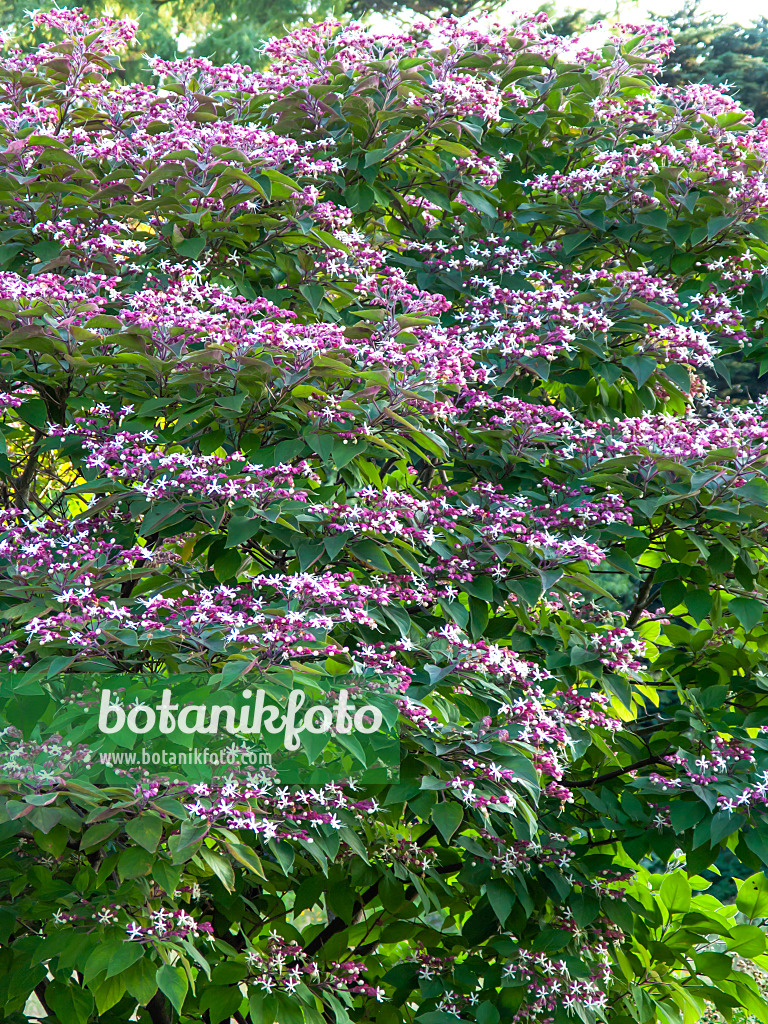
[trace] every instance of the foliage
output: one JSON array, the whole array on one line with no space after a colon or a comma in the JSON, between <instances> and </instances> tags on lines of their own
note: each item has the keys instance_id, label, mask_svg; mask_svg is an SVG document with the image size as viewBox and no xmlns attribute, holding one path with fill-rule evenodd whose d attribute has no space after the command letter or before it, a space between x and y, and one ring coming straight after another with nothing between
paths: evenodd
<instances>
[{"instance_id":1,"label":"foliage","mask_svg":"<svg viewBox=\"0 0 768 1024\"><path fill-rule=\"evenodd\" d=\"M270 38L282 35L293 27L335 17L364 18L372 13L392 18L412 17L414 13L430 17L442 14L457 17L467 16L479 0L280 0L279 4L267 0L114 0L109 7L111 15L138 21L141 46L125 55L122 73L128 80L150 80L143 52L173 60L182 48L187 54L207 58L218 64L236 61L254 66L260 66L263 47ZM32 32L24 0L0 0L0 28L11 31L15 39L26 48L51 38L44 26L38 25ZM82 9L88 17L98 17L104 10L103 0L83 0ZM45 0L40 9L56 9L55 0ZM494 5L492 1L483 5L487 11Z\"/></svg>"},{"instance_id":2,"label":"foliage","mask_svg":"<svg viewBox=\"0 0 768 1024\"><path fill-rule=\"evenodd\" d=\"M343 11L343 5L332 0L283 0L278 4L264 0L114 0L109 11L122 18L135 20L138 24L140 45L125 54L120 74L126 79L149 81L151 77L144 55L149 53L172 61L182 49L192 55L200 55L220 64L235 60L256 66L260 63L263 46L270 37L283 35L289 28L302 23L311 23ZM39 23L33 26L26 14L28 7L22 0L0 0L0 28L11 32L13 39L26 49L54 38L47 25ZM87 17L99 17L104 11L103 0L84 0L82 8ZM54 0L46 0L41 9L57 9Z\"/></svg>"},{"instance_id":3,"label":"foliage","mask_svg":"<svg viewBox=\"0 0 768 1024\"><path fill-rule=\"evenodd\" d=\"M2 58L0 286L2 407L0 554L5 759L0 830L0 1000L6 1022L24 1020L34 992L49 1022L243 1020L282 1024L529 1021L693 1024L708 1006L768 1018L756 981L739 963L768 966L761 920L768 916L766 523L768 422L763 407L713 400L702 377L739 350L765 360L767 136L728 96L707 87L662 88L654 80L670 40L654 27L622 31L601 49L550 35L541 16L499 31L441 21L389 36L325 24L271 43L264 71L152 59L153 86L120 85L115 54L132 39L131 26L60 11L36 19L64 40ZM194 781L101 763L92 725L102 690L134 685L155 692L190 676L214 694L305 683L397 700L401 727L399 777L372 785L279 786L240 769ZM734 906L710 896L705 872L728 849L742 867Z\"/></svg>"}]
</instances>

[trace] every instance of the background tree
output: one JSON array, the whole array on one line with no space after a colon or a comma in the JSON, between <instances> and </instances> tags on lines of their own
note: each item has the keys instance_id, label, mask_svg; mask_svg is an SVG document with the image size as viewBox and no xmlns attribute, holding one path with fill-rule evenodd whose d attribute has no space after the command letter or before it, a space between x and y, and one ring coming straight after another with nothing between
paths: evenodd
<instances>
[{"instance_id":1,"label":"background tree","mask_svg":"<svg viewBox=\"0 0 768 1024\"><path fill-rule=\"evenodd\" d=\"M701 82L712 85L729 85L741 104L754 112L758 120L768 115L768 23L764 17L747 26L727 22L726 16L709 13L699 0L689 0L678 12L668 16L662 13L659 19L665 24L675 40L675 50L664 69L662 80L667 84L680 86L690 83Z\"/></svg>"}]
</instances>

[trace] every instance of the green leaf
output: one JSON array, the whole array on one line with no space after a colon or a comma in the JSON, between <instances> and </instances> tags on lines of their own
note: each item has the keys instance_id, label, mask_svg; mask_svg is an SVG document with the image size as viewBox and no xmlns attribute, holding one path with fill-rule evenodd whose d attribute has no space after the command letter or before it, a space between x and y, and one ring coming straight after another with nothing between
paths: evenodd
<instances>
[{"instance_id":1,"label":"green leaf","mask_svg":"<svg viewBox=\"0 0 768 1024\"><path fill-rule=\"evenodd\" d=\"M242 517L233 517L229 523L227 534L226 547L231 548L239 547L252 537L264 529L264 520L259 517L248 518Z\"/></svg>"},{"instance_id":2,"label":"green leaf","mask_svg":"<svg viewBox=\"0 0 768 1024\"><path fill-rule=\"evenodd\" d=\"M463 157L468 157L472 155L472 151L465 146L451 140L439 139L433 144L438 148L442 149L456 156Z\"/></svg>"},{"instance_id":3,"label":"green leaf","mask_svg":"<svg viewBox=\"0 0 768 1024\"><path fill-rule=\"evenodd\" d=\"M201 825L196 825L189 821L183 821L179 834L171 836L168 842L168 847L171 853L173 865L183 864L192 858L195 854L199 845L208 832L207 826Z\"/></svg>"},{"instance_id":4,"label":"green leaf","mask_svg":"<svg viewBox=\"0 0 768 1024\"><path fill-rule=\"evenodd\" d=\"M173 866L166 860L157 859L153 863L151 875L154 881L159 886L169 895L173 893L178 887L180 879L181 869Z\"/></svg>"},{"instance_id":5,"label":"green leaf","mask_svg":"<svg viewBox=\"0 0 768 1024\"><path fill-rule=\"evenodd\" d=\"M143 957L127 969L123 975L128 993L142 1005L146 1005L157 991L156 968L148 957Z\"/></svg>"},{"instance_id":6,"label":"green leaf","mask_svg":"<svg viewBox=\"0 0 768 1024\"><path fill-rule=\"evenodd\" d=\"M486 197L476 192L464 188L461 194L461 198L465 203L479 212L494 219L497 217L497 210Z\"/></svg>"},{"instance_id":7,"label":"green leaf","mask_svg":"<svg viewBox=\"0 0 768 1024\"><path fill-rule=\"evenodd\" d=\"M313 310L317 310L326 293L321 285L309 285L302 285L298 288L302 295L306 298Z\"/></svg>"},{"instance_id":8,"label":"green leaf","mask_svg":"<svg viewBox=\"0 0 768 1024\"><path fill-rule=\"evenodd\" d=\"M761 622L763 615L763 606L761 602L755 599L749 598L735 598L730 601L728 605L728 611L735 616L746 631L750 632L757 624Z\"/></svg>"},{"instance_id":9,"label":"green leaf","mask_svg":"<svg viewBox=\"0 0 768 1024\"><path fill-rule=\"evenodd\" d=\"M669 874L665 875L660 888L660 900L670 915L687 913L691 904L691 888L687 878L682 870L677 870Z\"/></svg>"},{"instance_id":10,"label":"green leaf","mask_svg":"<svg viewBox=\"0 0 768 1024\"><path fill-rule=\"evenodd\" d=\"M287 992L278 990L274 995L277 1003L277 1018L280 1024L304 1024L304 1017L302 1011L302 1007L294 997L289 996Z\"/></svg>"},{"instance_id":11,"label":"green leaf","mask_svg":"<svg viewBox=\"0 0 768 1024\"><path fill-rule=\"evenodd\" d=\"M224 844L226 849L233 857L236 860L250 871L262 878L266 878L263 866L258 856L254 850L249 847L242 844L232 842Z\"/></svg>"},{"instance_id":12,"label":"green leaf","mask_svg":"<svg viewBox=\"0 0 768 1024\"><path fill-rule=\"evenodd\" d=\"M106 977L108 979L124 972L142 957L144 953L144 947L137 942L133 942L126 940L123 944L111 958L108 967Z\"/></svg>"},{"instance_id":13,"label":"green leaf","mask_svg":"<svg viewBox=\"0 0 768 1024\"><path fill-rule=\"evenodd\" d=\"M703 590L687 590L685 597L685 603L692 616L698 622L705 620L711 611L713 602L711 592Z\"/></svg>"},{"instance_id":14,"label":"green leaf","mask_svg":"<svg viewBox=\"0 0 768 1024\"><path fill-rule=\"evenodd\" d=\"M229 861L221 855L204 847L200 851L200 855L202 859L211 869L227 890L229 892L233 892L235 885L235 877L233 868Z\"/></svg>"},{"instance_id":15,"label":"green leaf","mask_svg":"<svg viewBox=\"0 0 768 1024\"><path fill-rule=\"evenodd\" d=\"M139 847L134 847L123 851L118 862L118 873L121 879L136 879L150 873L153 862L153 858L150 852Z\"/></svg>"},{"instance_id":16,"label":"green leaf","mask_svg":"<svg viewBox=\"0 0 768 1024\"><path fill-rule=\"evenodd\" d=\"M80 849L85 851L97 847L103 846L106 840L112 836L119 828L119 824L112 822L102 822L89 827L83 834L80 844Z\"/></svg>"},{"instance_id":17,"label":"green leaf","mask_svg":"<svg viewBox=\"0 0 768 1024\"><path fill-rule=\"evenodd\" d=\"M729 215L725 215L710 218L707 222L707 237L711 239L726 228L735 223L736 217Z\"/></svg>"},{"instance_id":18,"label":"green leaf","mask_svg":"<svg viewBox=\"0 0 768 1024\"><path fill-rule=\"evenodd\" d=\"M47 408L45 402L39 399L33 399L25 402L19 407L18 412L19 417L26 423L43 431L47 431L48 417Z\"/></svg>"},{"instance_id":19,"label":"green leaf","mask_svg":"<svg viewBox=\"0 0 768 1024\"><path fill-rule=\"evenodd\" d=\"M128 836L136 843L145 850L152 853L156 850L163 833L162 822L158 816L149 812L143 812L139 817L132 819L126 823L125 830Z\"/></svg>"},{"instance_id":20,"label":"green leaf","mask_svg":"<svg viewBox=\"0 0 768 1024\"><path fill-rule=\"evenodd\" d=\"M371 564L374 568L384 572L392 572L392 567L381 549L381 545L371 540L361 540L353 543L348 546L348 550L361 559Z\"/></svg>"},{"instance_id":21,"label":"green leaf","mask_svg":"<svg viewBox=\"0 0 768 1024\"><path fill-rule=\"evenodd\" d=\"M766 936L762 929L756 925L743 924L734 926L725 938L728 949L746 958L751 958L763 954L766 944Z\"/></svg>"},{"instance_id":22,"label":"green leaf","mask_svg":"<svg viewBox=\"0 0 768 1024\"><path fill-rule=\"evenodd\" d=\"M657 363L655 359L649 356L635 356L625 357L622 361L623 365L635 376L637 382L638 388L643 386L657 369Z\"/></svg>"},{"instance_id":23,"label":"green leaf","mask_svg":"<svg viewBox=\"0 0 768 1024\"><path fill-rule=\"evenodd\" d=\"M691 828L699 822L704 816L707 809L705 805L699 800L689 801L684 802L679 800L672 803L670 810L670 819L672 826L677 834Z\"/></svg>"},{"instance_id":24,"label":"green leaf","mask_svg":"<svg viewBox=\"0 0 768 1024\"><path fill-rule=\"evenodd\" d=\"M345 198L351 208L359 213L367 212L373 205L376 199L376 195L373 189L367 183L358 183L347 189L345 194Z\"/></svg>"},{"instance_id":25,"label":"green leaf","mask_svg":"<svg viewBox=\"0 0 768 1024\"><path fill-rule=\"evenodd\" d=\"M685 195L681 197L680 201L689 213L692 213L698 199L701 195L700 191L693 189L688 191Z\"/></svg>"},{"instance_id":26,"label":"green leaf","mask_svg":"<svg viewBox=\"0 0 768 1024\"><path fill-rule=\"evenodd\" d=\"M636 217L637 222L643 225L649 226L661 229L666 228L667 224L667 214L663 209L659 208L639 213Z\"/></svg>"},{"instance_id":27,"label":"green leaf","mask_svg":"<svg viewBox=\"0 0 768 1024\"><path fill-rule=\"evenodd\" d=\"M122 998L126 990L125 982L121 977L117 976L104 980L94 992L94 996L98 1013L100 1015L104 1014L107 1010L116 1005Z\"/></svg>"},{"instance_id":28,"label":"green leaf","mask_svg":"<svg viewBox=\"0 0 768 1024\"><path fill-rule=\"evenodd\" d=\"M166 964L158 969L155 976L157 984L161 992L167 996L177 1013L181 1014L182 1008L188 989L188 981L185 971L180 967L176 967Z\"/></svg>"},{"instance_id":29,"label":"green leaf","mask_svg":"<svg viewBox=\"0 0 768 1024\"><path fill-rule=\"evenodd\" d=\"M196 261L205 248L207 243L207 237L205 235L186 239L178 244L173 245L177 252L181 255Z\"/></svg>"},{"instance_id":30,"label":"green leaf","mask_svg":"<svg viewBox=\"0 0 768 1024\"><path fill-rule=\"evenodd\" d=\"M582 231L577 233L565 235L562 240L562 249L565 254L569 255L592 237L591 233Z\"/></svg>"},{"instance_id":31,"label":"green leaf","mask_svg":"<svg viewBox=\"0 0 768 1024\"><path fill-rule=\"evenodd\" d=\"M16 255L23 251L24 246L19 244L6 244L0 245L0 267L4 267L11 262Z\"/></svg>"},{"instance_id":32,"label":"green leaf","mask_svg":"<svg viewBox=\"0 0 768 1024\"><path fill-rule=\"evenodd\" d=\"M274 1024L277 1018L277 1004L274 998L256 987L252 987L249 996L249 1011L251 1020L260 1024Z\"/></svg>"},{"instance_id":33,"label":"green leaf","mask_svg":"<svg viewBox=\"0 0 768 1024\"><path fill-rule=\"evenodd\" d=\"M686 368L679 364L672 363L664 366L663 371L664 375L684 394L689 394L691 386L690 374Z\"/></svg>"},{"instance_id":34,"label":"green leaf","mask_svg":"<svg viewBox=\"0 0 768 1024\"><path fill-rule=\"evenodd\" d=\"M45 992L45 1001L61 1022L74 1022L74 1024L87 1024L92 1014L94 1002L93 996L90 991L74 984L65 985L57 980L53 980L47 986Z\"/></svg>"},{"instance_id":35,"label":"green leaf","mask_svg":"<svg viewBox=\"0 0 768 1024\"><path fill-rule=\"evenodd\" d=\"M86 985L91 986L92 982L107 971L112 957L123 948L124 940L121 936L121 939L112 938L96 946L88 956L83 969L83 980Z\"/></svg>"},{"instance_id":36,"label":"green leaf","mask_svg":"<svg viewBox=\"0 0 768 1024\"><path fill-rule=\"evenodd\" d=\"M505 924L516 901L514 894L506 882L499 880L493 880L486 885L486 892L492 908L501 925Z\"/></svg>"},{"instance_id":37,"label":"green leaf","mask_svg":"<svg viewBox=\"0 0 768 1024\"><path fill-rule=\"evenodd\" d=\"M714 816L710 825L710 842L713 847L737 830L742 826L745 820L744 815L740 814L734 814L729 811L719 811Z\"/></svg>"},{"instance_id":38,"label":"green leaf","mask_svg":"<svg viewBox=\"0 0 768 1024\"><path fill-rule=\"evenodd\" d=\"M713 981L717 981L725 979L731 972L733 968L733 963L732 958L722 953L712 952L702 952L694 954L694 958L698 972L706 975Z\"/></svg>"},{"instance_id":39,"label":"green leaf","mask_svg":"<svg viewBox=\"0 0 768 1024\"><path fill-rule=\"evenodd\" d=\"M222 408L235 412L240 412L247 396L244 391L239 391L233 394L221 395L216 396L216 405Z\"/></svg>"},{"instance_id":40,"label":"green leaf","mask_svg":"<svg viewBox=\"0 0 768 1024\"><path fill-rule=\"evenodd\" d=\"M239 551L235 549L230 549L225 551L216 558L213 564L213 568L216 579L223 583L236 577L242 564L242 558Z\"/></svg>"},{"instance_id":41,"label":"green leaf","mask_svg":"<svg viewBox=\"0 0 768 1024\"><path fill-rule=\"evenodd\" d=\"M463 819L463 809L459 803L451 800L443 800L432 807L431 817L435 825L445 841L449 842L451 838L459 827Z\"/></svg>"},{"instance_id":42,"label":"green leaf","mask_svg":"<svg viewBox=\"0 0 768 1024\"><path fill-rule=\"evenodd\" d=\"M736 899L736 905L738 910L751 920L768 917L768 879L763 872L758 872L741 882Z\"/></svg>"},{"instance_id":43,"label":"green leaf","mask_svg":"<svg viewBox=\"0 0 768 1024\"><path fill-rule=\"evenodd\" d=\"M768 505L768 482L760 477L755 477L738 487L736 493L739 499L748 502L764 506Z\"/></svg>"},{"instance_id":44,"label":"green leaf","mask_svg":"<svg viewBox=\"0 0 768 1024\"><path fill-rule=\"evenodd\" d=\"M219 1024L223 1021L228 1021L239 1010L243 997L237 985L233 984L228 986L215 985L206 987L203 993L200 1006L202 1011L209 1011L210 1024ZM261 1018L252 1017L252 1020L261 1020Z\"/></svg>"}]
</instances>

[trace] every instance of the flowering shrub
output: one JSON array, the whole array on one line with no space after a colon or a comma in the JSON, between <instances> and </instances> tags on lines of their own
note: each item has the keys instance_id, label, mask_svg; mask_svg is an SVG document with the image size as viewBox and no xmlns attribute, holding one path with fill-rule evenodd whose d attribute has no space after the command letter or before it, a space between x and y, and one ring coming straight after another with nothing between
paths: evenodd
<instances>
[{"instance_id":1,"label":"flowering shrub","mask_svg":"<svg viewBox=\"0 0 768 1024\"><path fill-rule=\"evenodd\" d=\"M0 999L4 1020L331 1024L591 1022L693 1024L704 1012L768 1014L753 974L768 963L760 920L768 914L768 616L768 417L765 408L717 401L706 382L725 372L724 357L768 358L763 320L768 294L768 126L710 87L662 88L654 80L671 43L656 27L629 27L605 44L553 37L539 14L501 29L440 19L391 35L326 22L270 44L267 69L152 60L156 86L122 85L114 74L132 25L59 9L36 18L61 41L0 59L0 571L3 757L0 832ZM93 767L100 740L86 728L104 691L160 690L181 675L219 692L314 681L327 689L393 696L400 714L400 766L386 782L277 785L268 772L218 771L191 781L125 761ZM725 846L752 872L729 907L708 894L705 873ZM650 873L651 852L668 870Z\"/></svg>"}]
</instances>

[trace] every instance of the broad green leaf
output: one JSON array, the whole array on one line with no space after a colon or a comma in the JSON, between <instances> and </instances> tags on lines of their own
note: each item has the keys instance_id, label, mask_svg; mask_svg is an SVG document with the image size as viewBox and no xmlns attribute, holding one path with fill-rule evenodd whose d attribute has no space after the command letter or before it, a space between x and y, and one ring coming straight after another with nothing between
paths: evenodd
<instances>
[{"instance_id":1,"label":"broad green leaf","mask_svg":"<svg viewBox=\"0 0 768 1024\"><path fill-rule=\"evenodd\" d=\"M186 974L182 968L166 964L157 969L155 977L159 989L170 1001L177 1013L181 1014L188 989L188 982Z\"/></svg>"},{"instance_id":2,"label":"broad green leaf","mask_svg":"<svg viewBox=\"0 0 768 1024\"><path fill-rule=\"evenodd\" d=\"M125 830L129 837L141 847L151 853L155 851L162 836L162 821L158 816L151 813L144 812L141 816L133 819L126 823Z\"/></svg>"},{"instance_id":3,"label":"broad green leaf","mask_svg":"<svg viewBox=\"0 0 768 1024\"><path fill-rule=\"evenodd\" d=\"M691 887L683 871L678 870L664 876L659 893L661 902L670 915L683 914L689 910L691 903Z\"/></svg>"},{"instance_id":4,"label":"broad green leaf","mask_svg":"<svg viewBox=\"0 0 768 1024\"><path fill-rule=\"evenodd\" d=\"M758 872L745 880L740 884L736 898L736 905L739 911L751 920L757 918L768 917L768 879L763 872Z\"/></svg>"},{"instance_id":5,"label":"broad green leaf","mask_svg":"<svg viewBox=\"0 0 768 1024\"><path fill-rule=\"evenodd\" d=\"M444 799L433 807L431 813L432 820L445 841L448 842L459 827L463 819L463 811L461 805L456 802Z\"/></svg>"}]
</instances>

